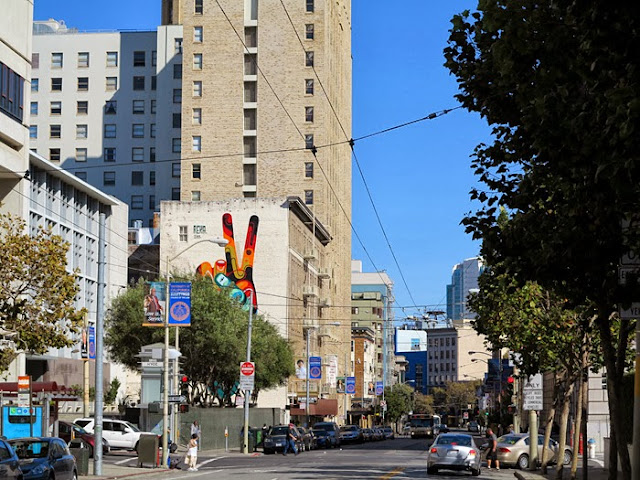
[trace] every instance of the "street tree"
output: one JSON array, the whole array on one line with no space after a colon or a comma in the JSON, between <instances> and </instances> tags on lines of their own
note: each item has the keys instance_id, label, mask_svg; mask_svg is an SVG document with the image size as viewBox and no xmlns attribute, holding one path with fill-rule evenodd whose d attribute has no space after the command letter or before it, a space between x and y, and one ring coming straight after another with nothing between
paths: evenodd
<instances>
[{"instance_id":1,"label":"street tree","mask_svg":"<svg viewBox=\"0 0 640 480\"><path fill-rule=\"evenodd\" d=\"M9 214L0 214L0 327L12 341L0 351L0 373L6 370L19 351L39 355L44 354L51 348L70 347L79 343L79 333L87 310L75 308L75 298L79 290L74 272L68 270L67 259L69 244L49 229L40 227L33 234L29 234L25 221Z\"/></svg>"},{"instance_id":2,"label":"street tree","mask_svg":"<svg viewBox=\"0 0 640 480\"><path fill-rule=\"evenodd\" d=\"M413 397L414 389L407 385L399 384L385 388L385 400L387 404L387 410L385 416L390 422L397 422L404 416L414 409L413 402Z\"/></svg>"},{"instance_id":3,"label":"street tree","mask_svg":"<svg viewBox=\"0 0 640 480\"><path fill-rule=\"evenodd\" d=\"M414 398L414 404L413 409L414 413L420 413L433 415L435 413L434 404L434 397L431 395L427 395L417 392L416 391Z\"/></svg>"},{"instance_id":4,"label":"street tree","mask_svg":"<svg viewBox=\"0 0 640 480\"><path fill-rule=\"evenodd\" d=\"M238 394L239 366L246 358L248 315L237 302L224 293L214 289L210 280L194 277L189 279L192 283L191 316L191 327L181 327L180 342L182 372L190 380L190 403L205 406L232 406L234 396ZM107 320L105 343L113 359L132 369L138 369L138 354L144 345L160 342L164 339L163 328L141 326L144 319L143 308L144 282L130 287L113 301ZM254 401L261 390L283 384L294 372L294 360L291 348L287 341L279 335L277 328L259 315L253 315L252 361L256 363L256 388L253 393Z\"/></svg>"},{"instance_id":5,"label":"street tree","mask_svg":"<svg viewBox=\"0 0 640 480\"><path fill-rule=\"evenodd\" d=\"M457 97L468 111L478 112L492 126L493 142L477 146L471 163L482 185L472 191L472 199L478 200L482 206L464 220L467 230L483 241L483 253L490 264L504 263L506 270L522 283L531 279L574 305L594 304L595 322L606 368L611 430L610 479L616 478L617 452L622 462L623 480L631 477L629 457L621 427L625 421L619 406L626 351L633 322L626 322L616 329L611 324L618 308L640 298L638 284L619 287L617 273L619 258L629 250L640 251L640 229L634 219L639 209L640 187L639 137L635 131L639 121L640 73L633 60L638 44L639 4L630 1L616 4L593 3L482 0L477 12L456 14L445 53L446 65L457 78L461 92ZM501 230L497 221L500 206L513 216L507 228Z\"/></svg>"}]
</instances>

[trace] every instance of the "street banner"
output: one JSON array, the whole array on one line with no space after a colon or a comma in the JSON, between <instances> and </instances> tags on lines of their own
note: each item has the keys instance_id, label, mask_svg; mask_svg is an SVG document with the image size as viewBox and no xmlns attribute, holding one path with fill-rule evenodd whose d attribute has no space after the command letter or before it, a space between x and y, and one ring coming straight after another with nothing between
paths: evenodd
<instances>
[{"instance_id":1,"label":"street banner","mask_svg":"<svg viewBox=\"0 0 640 480\"><path fill-rule=\"evenodd\" d=\"M378 381L377 383L376 381L375 392L376 396L380 396L383 394L384 388L383 383L382 381Z\"/></svg>"},{"instance_id":2,"label":"street banner","mask_svg":"<svg viewBox=\"0 0 640 480\"><path fill-rule=\"evenodd\" d=\"M338 368L338 358L336 355L332 355L328 357L327 380L330 388L336 388Z\"/></svg>"},{"instance_id":3,"label":"street banner","mask_svg":"<svg viewBox=\"0 0 640 480\"><path fill-rule=\"evenodd\" d=\"M191 314L191 282L182 282L180 283L170 283L169 288L169 317L168 322L169 326L190 326Z\"/></svg>"},{"instance_id":4,"label":"street banner","mask_svg":"<svg viewBox=\"0 0 640 480\"><path fill-rule=\"evenodd\" d=\"M356 391L356 378L354 377L346 377L346 393L350 395L355 395Z\"/></svg>"},{"instance_id":5,"label":"street banner","mask_svg":"<svg viewBox=\"0 0 640 480\"><path fill-rule=\"evenodd\" d=\"M322 359L318 355L313 357L309 357L309 380L318 380L322 378Z\"/></svg>"},{"instance_id":6,"label":"street banner","mask_svg":"<svg viewBox=\"0 0 640 480\"><path fill-rule=\"evenodd\" d=\"M143 301L144 315L144 319L143 326L164 326L164 316L166 300L165 296L165 282L147 282L146 287L147 291Z\"/></svg>"},{"instance_id":7,"label":"street banner","mask_svg":"<svg viewBox=\"0 0 640 480\"><path fill-rule=\"evenodd\" d=\"M337 377L337 380L336 393L343 394L345 393L345 377L341 376L342 377Z\"/></svg>"},{"instance_id":8,"label":"street banner","mask_svg":"<svg viewBox=\"0 0 640 480\"><path fill-rule=\"evenodd\" d=\"M81 335L81 358L84 359L88 359L88 329L86 326L82 328Z\"/></svg>"},{"instance_id":9,"label":"street banner","mask_svg":"<svg viewBox=\"0 0 640 480\"><path fill-rule=\"evenodd\" d=\"M96 339L95 328L94 326L90 326L89 328L88 326L88 358L94 360L95 360L96 356Z\"/></svg>"}]
</instances>

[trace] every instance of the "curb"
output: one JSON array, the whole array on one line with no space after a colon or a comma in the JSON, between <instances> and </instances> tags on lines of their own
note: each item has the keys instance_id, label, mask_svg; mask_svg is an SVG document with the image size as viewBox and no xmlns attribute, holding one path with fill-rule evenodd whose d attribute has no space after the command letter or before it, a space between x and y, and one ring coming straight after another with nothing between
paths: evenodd
<instances>
[{"instance_id":1,"label":"curb","mask_svg":"<svg viewBox=\"0 0 640 480\"><path fill-rule=\"evenodd\" d=\"M149 475L153 474L170 472L172 469L164 469L157 468L153 469L146 469L149 471L144 471L131 473L127 473L111 475L107 474L107 475L96 476L90 475L84 476L80 476L77 478L84 479L82 478L101 480L110 480L126 478L130 478L138 476Z\"/></svg>"}]
</instances>

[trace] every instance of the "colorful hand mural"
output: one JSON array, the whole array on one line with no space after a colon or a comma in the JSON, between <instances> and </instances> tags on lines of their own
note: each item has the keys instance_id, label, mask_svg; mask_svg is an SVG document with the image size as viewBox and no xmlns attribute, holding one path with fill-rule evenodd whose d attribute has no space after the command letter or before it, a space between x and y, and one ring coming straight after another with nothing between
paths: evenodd
<instances>
[{"instance_id":1,"label":"colorful hand mural","mask_svg":"<svg viewBox=\"0 0 640 480\"><path fill-rule=\"evenodd\" d=\"M238 265L238 261L233 230L232 215L226 212L223 216L223 236L229 242L225 247L225 259L216 260L213 266L208 262L204 262L198 266L197 273L202 276L209 277L218 289L228 291L230 297L242 304L243 310L247 311L252 307L257 313L257 298L253 278L253 266L259 219L256 215L250 217L242 260Z\"/></svg>"}]
</instances>

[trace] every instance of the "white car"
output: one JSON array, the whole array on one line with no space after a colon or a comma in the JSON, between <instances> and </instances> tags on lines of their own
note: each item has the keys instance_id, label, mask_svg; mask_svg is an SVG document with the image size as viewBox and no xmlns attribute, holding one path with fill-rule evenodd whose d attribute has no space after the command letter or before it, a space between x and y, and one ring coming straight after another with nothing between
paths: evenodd
<instances>
[{"instance_id":1,"label":"white car","mask_svg":"<svg viewBox=\"0 0 640 480\"><path fill-rule=\"evenodd\" d=\"M111 419L103 419L103 438L107 440L111 449L118 449L137 450L139 439L142 432L134 425L123 420ZM73 421L88 432L93 434L95 422L94 418L78 418Z\"/></svg>"}]
</instances>

